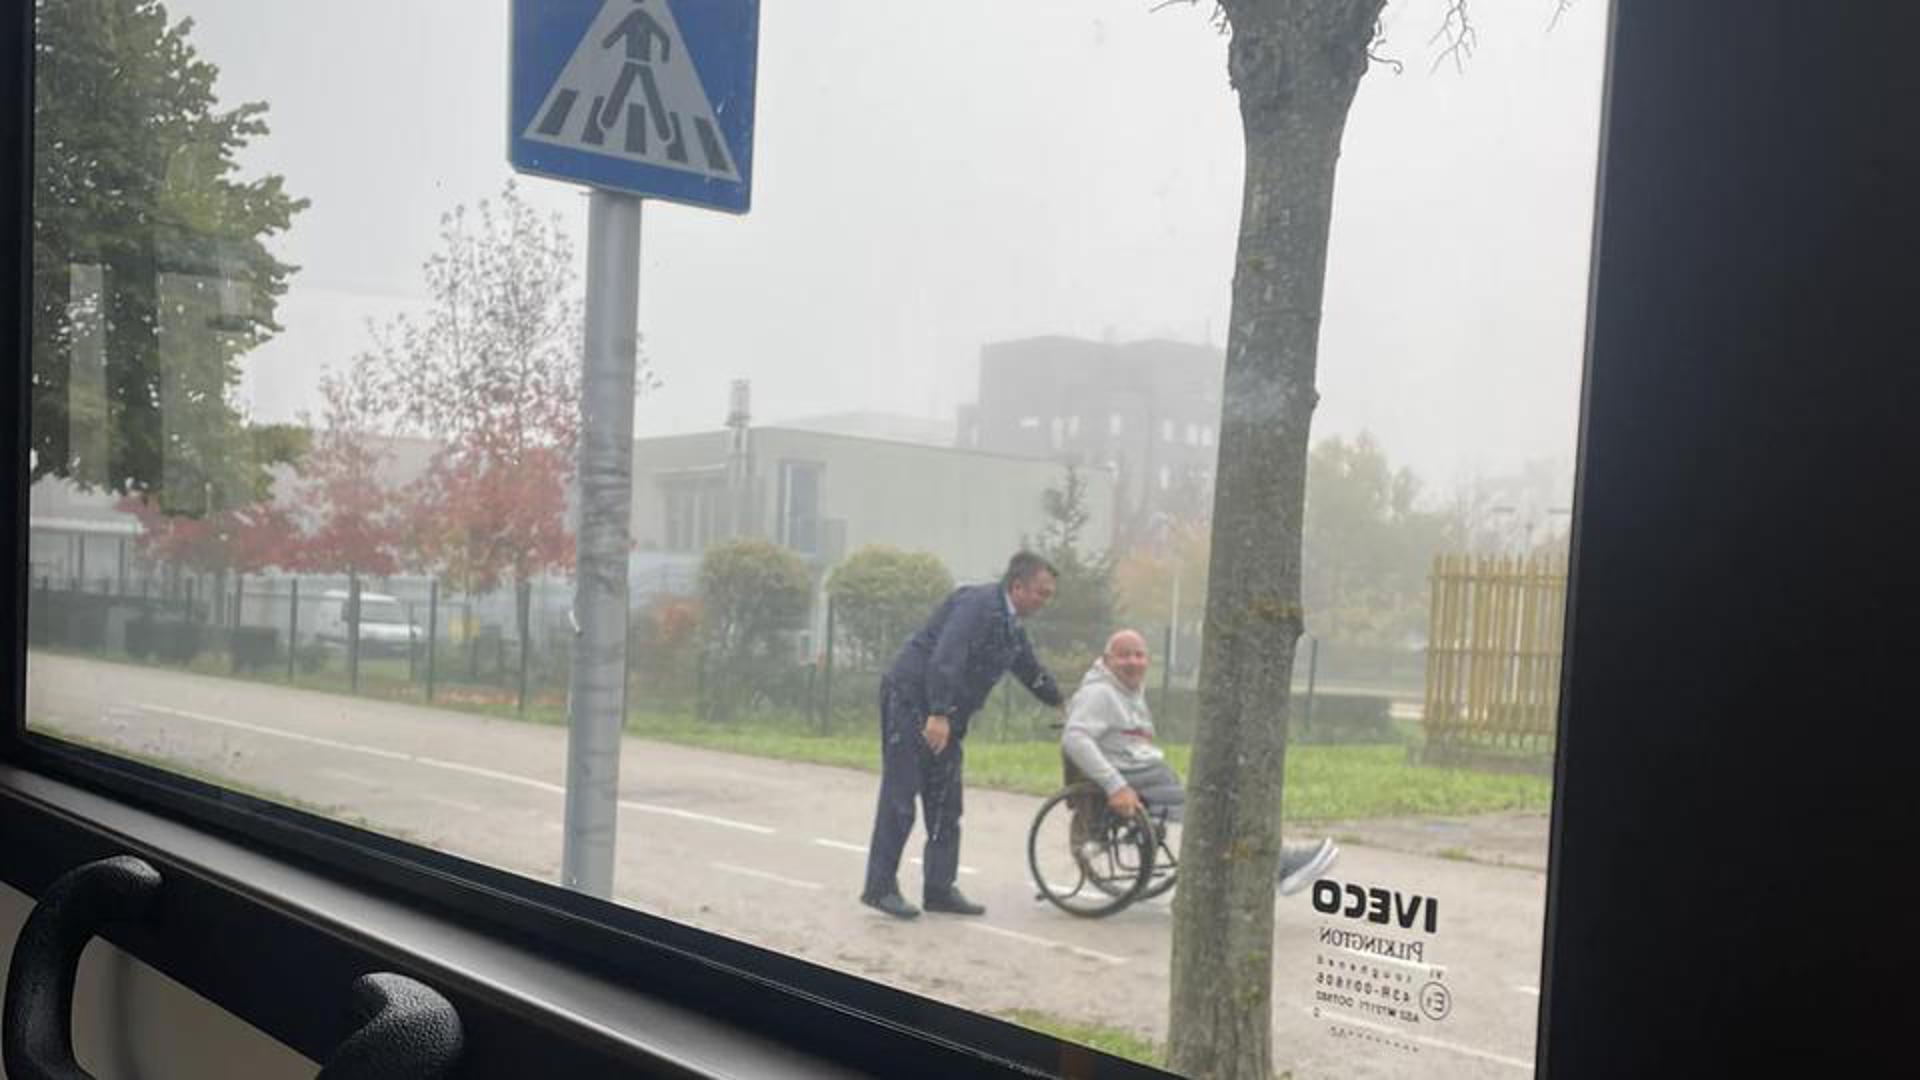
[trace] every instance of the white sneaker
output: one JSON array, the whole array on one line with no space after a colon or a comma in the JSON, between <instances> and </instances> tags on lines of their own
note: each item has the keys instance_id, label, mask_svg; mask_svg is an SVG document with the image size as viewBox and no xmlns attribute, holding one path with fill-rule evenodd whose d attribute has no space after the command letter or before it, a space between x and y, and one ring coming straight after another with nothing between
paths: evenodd
<instances>
[{"instance_id":1,"label":"white sneaker","mask_svg":"<svg viewBox=\"0 0 1920 1080\"><path fill-rule=\"evenodd\" d=\"M1300 892L1328 871L1338 858L1339 848L1330 837L1316 842L1283 843L1279 864L1279 894L1289 896Z\"/></svg>"}]
</instances>

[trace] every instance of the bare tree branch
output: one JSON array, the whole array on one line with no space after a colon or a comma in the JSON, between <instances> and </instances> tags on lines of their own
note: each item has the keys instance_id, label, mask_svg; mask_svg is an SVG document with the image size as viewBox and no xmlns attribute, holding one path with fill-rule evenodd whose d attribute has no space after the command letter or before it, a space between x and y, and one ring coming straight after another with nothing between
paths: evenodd
<instances>
[{"instance_id":1,"label":"bare tree branch","mask_svg":"<svg viewBox=\"0 0 1920 1080\"><path fill-rule=\"evenodd\" d=\"M1367 57L1370 63L1380 64L1391 68L1396 75L1404 73L1404 64L1398 59L1384 54L1380 51L1386 42L1386 32L1383 18L1375 20L1373 37L1367 48Z\"/></svg>"},{"instance_id":2,"label":"bare tree branch","mask_svg":"<svg viewBox=\"0 0 1920 1080\"><path fill-rule=\"evenodd\" d=\"M1443 44L1430 69L1437 71L1442 64L1451 61L1458 72L1462 72L1477 48L1477 29L1470 17L1468 0L1448 0L1442 24L1428 40L1428 45ZM1404 72L1404 62L1380 51L1387 40L1383 22L1376 20L1374 37L1368 48L1368 61L1390 67L1396 75ZM1552 11L1547 30L1556 29L1562 19L1576 8L1578 0L1552 0ZM1213 0L1212 22L1224 33L1230 29L1231 21L1227 0ZM1148 9L1151 14L1174 7L1198 7L1203 0L1152 0Z\"/></svg>"},{"instance_id":3,"label":"bare tree branch","mask_svg":"<svg viewBox=\"0 0 1920 1080\"><path fill-rule=\"evenodd\" d=\"M1442 63L1451 59L1458 72L1463 72L1466 61L1470 59L1477 43L1476 31L1469 19L1468 0L1448 0L1448 7L1442 25L1429 40L1429 45L1445 41L1446 45L1435 59L1432 71L1437 69Z\"/></svg>"},{"instance_id":4,"label":"bare tree branch","mask_svg":"<svg viewBox=\"0 0 1920 1080\"><path fill-rule=\"evenodd\" d=\"M1224 3L1219 0L1214 0L1211 22L1224 34L1228 28L1228 18ZM1158 0L1149 6L1149 13L1156 13L1169 7L1182 6L1197 7L1201 0Z\"/></svg>"}]
</instances>

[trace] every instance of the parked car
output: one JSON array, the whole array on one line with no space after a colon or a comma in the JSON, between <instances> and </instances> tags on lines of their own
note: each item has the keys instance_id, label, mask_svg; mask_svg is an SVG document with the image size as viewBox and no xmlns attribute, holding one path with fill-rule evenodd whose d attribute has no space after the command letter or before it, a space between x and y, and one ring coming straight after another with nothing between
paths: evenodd
<instances>
[{"instance_id":1,"label":"parked car","mask_svg":"<svg viewBox=\"0 0 1920 1080\"><path fill-rule=\"evenodd\" d=\"M405 656L424 643L424 633L409 619L405 605L391 595L362 591L360 595L359 642L361 656ZM327 646L345 650L349 634L350 594L344 590L327 590L320 599L312 637Z\"/></svg>"}]
</instances>

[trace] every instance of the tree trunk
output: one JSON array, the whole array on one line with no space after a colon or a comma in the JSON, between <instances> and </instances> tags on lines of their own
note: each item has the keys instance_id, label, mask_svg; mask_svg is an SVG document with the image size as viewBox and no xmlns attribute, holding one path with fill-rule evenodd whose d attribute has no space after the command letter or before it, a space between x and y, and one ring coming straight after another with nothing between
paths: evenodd
<instances>
[{"instance_id":1,"label":"tree trunk","mask_svg":"<svg viewBox=\"0 0 1920 1080\"><path fill-rule=\"evenodd\" d=\"M138 242L138 254L110 259L105 267L103 304L107 365L107 406L105 422L112 433L107 478L116 491L121 484L157 497L156 501L165 512L198 514L207 510L204 492L193 485L182 491L185 478L169 476L165 439L165 376L158 350L159 305L156 264L149 237Z\"/></svg>"},{"instance_id":2,"label":"tree trunk","mask_svg":"<svg viewBox=\"0 0 1920 1080\"><path fill-rule=\"evenodd\" d=\"M528 699L528 681L531 650L530 613L532 582L522 577L523 571L517 571L515 575L515 605L518 642L517 689L517 716L525 718Z\"/></svg>"},{"instance_id":3,"label":"tree trunk","mask_svg":"<svg viewBox=\"0 0 1920 1080\"><path fill-rule=\"evenodd\" d=\"M1300 589L1305 482L1332 196L1340 139L1383 0L1336 0L1283 4L1271 0L1230 0L1222 5L1230 25L1229 72L1240 101L1245 143L1245 177L1227 354L1200 695L1172 943L1169 1067L1187 1076L1268 1080L1272 1074L1271 1018L1273 915L1290 679L1296 643L1303 629Z\"/></svg>"},{"instance_id":4,"label":"tree trunk","mask_svg":"<svg viewBox=\"0 0 1920 1080\"><path fill-rule=\"evenodd\" d=\"M34 234L30 354L34 368L31 386L32 445L35 452L30 481L36 483L45 475L61 475L70 463L74 468L73 480L84 485L106 482L107 462L80 455L73 434L85 421L71 413L79 332L72 311L72 253L51 244L42 234L52 230L44 224ZM87 426L105 431L106 401L103 387L98 405L99 416Z\"/></svg>"}]
</instances>

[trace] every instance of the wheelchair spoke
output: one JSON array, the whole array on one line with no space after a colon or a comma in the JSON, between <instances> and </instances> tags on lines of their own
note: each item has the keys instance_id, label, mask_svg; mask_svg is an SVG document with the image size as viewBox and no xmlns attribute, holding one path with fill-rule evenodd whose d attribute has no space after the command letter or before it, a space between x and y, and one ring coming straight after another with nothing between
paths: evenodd
<instances>
[{"instance_id":1,"label":"wheelchair spoke","mask_svg":"<svg viewBox=\"0 0 1920 1080\"><path fill-rule=\"evenodd\" d=\"M1118 819L1106 809L1104 797L1096 785L1080 784L1061 790L1042 804L1030 830L1028 846L1029 865L1040 896L1073 915L1098 918L1122 910L1158 881L1154 868L1160 840L1150 821L1143 816L1129 820Z\"/></svg>"}]
</instances>

